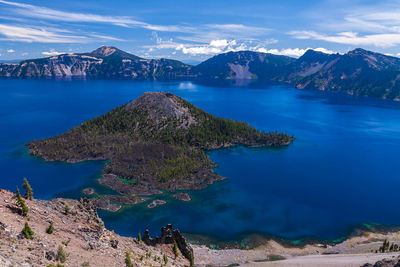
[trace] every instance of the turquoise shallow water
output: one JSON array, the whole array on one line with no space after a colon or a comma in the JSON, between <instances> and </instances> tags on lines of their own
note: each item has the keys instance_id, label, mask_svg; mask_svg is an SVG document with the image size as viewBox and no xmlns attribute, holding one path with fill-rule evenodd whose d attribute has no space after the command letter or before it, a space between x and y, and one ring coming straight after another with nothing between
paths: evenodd
<instances>
[{"instance_id":1,"label":"turquoise shallow water","mask_svg":"<svg viewBox=\"0 0 400 267\"><path fill-rule=\"evenodd\" d=\"M351 227L366 222L394 225L400 225L400 214L397 207L397 194L400 184L398 161L400 154L400 104L381 100L345 96L319 92L298 90L278 85L235 87L219 87L199 85L185 82L74 81L13 80L0 80L0 118L1 124L0 139L0 187L15 190L16 185L21 185L23 177L28 177L35 191L36 197L47 199L59 196L78 198L83 188L92 186L101 193L111 193L108 189L96 184L104 162L86 162L77 164L57 163L48 163L28 155L23 143L36 139L57 135L78 124L134 99L145 91L170 91L190 101L212 114L247 122L259 129L285 131L296 136L296 141L289 147L277 149L236 147L209 152L210 158L218 164L216 172L228 179L201 191L190 192L194 201L186 203L175 200L168 193L156 198L168 200L168 205L149 210L143 205L125 208L118 213L99 212L107 226L123 235L134 235L148 228L155 234L163 224L172 223L184 231L212 235L222 238L232 238L244 232L258 232L294 239L305 236L329 239L336 239L346 234Z\"/></svg>"}]
</instances>

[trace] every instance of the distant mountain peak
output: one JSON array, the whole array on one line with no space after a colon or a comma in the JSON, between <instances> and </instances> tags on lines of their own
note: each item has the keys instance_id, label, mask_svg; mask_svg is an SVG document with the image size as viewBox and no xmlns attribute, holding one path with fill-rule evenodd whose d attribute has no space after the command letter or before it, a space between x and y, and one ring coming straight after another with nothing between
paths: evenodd
<instances>
[{"instance_id":1,"label":"distant mountain peak","mask_svg":"<svg viewBox=\"0 0 400 267\"><path fill-rule=\"evenodd\" d=\"M352 50L347 53L347 55L361 55L376 54L376 53L360 48L355 48L357 49Z\"/></svg>"},{"instance_id":2,"label":"distant mountain peak","mask_svg":"<svg viewBox=\"0 0 400 267\"><path fill-rule=\"evenodd\" d=\"M196 120L186 107L184 107L181 99L175 95L167 92L147 92L142 95L135 100L129 103L126 107L128 111L136 113L145 111L151 119L156 121L171 120L178 121L181 125L177 128L187 128L192 125L196 124Z\"/></svg>"},{"instance_id":3,"label":"distant mountain peak","mask_svg":"<svg viewBox=\"0 0 400 267\"><path fill-rule=\"evenodd\" d=\"M102 46L100 47L90 53L95 54L100 56L104 56L106 57L111 55L118 51L119 49L115 47L111 46Z\"/></svg>"},{"instance_id":4,"label":"distant mountain peak","mask_svg":"<svg viewBox=\"0 0 400 267\"><path fill-rule=\"evenodd\" d=\"M337 54L329 54L319 51L317 51L312 49L308 49L298 60L300 61L298 62L315 62L313 61L320 62L325 61L329 59L335 58L339 55Z\"/></svg>"},{"instance_id":5,"label":"distant mountain peak","mask_svg":"<svg viewBox=\"0 0 400 267\"><path fill-rule=\"evenodd\" d=\"M112 46L102 46L97 49L91 52L90 54L97 57L108 58L131 59L132 60L140 59L141 58L137 56L124 51Z\"/></svg>"}]
</instances>

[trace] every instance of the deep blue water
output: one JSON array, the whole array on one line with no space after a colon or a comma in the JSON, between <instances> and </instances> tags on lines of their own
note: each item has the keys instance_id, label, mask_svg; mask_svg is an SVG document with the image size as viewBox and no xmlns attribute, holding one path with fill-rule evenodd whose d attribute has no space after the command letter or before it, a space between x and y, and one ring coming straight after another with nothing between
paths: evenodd
<instances>
[{"instance_id":1,"label":"deep blue water","mask_svg":"<svg viewBox=\"0 0 400 267\"><path fill-rule=\"evenodd\" d=\"M23 177L28 177L38 198L49 199L57 196L78 198L83 188L90 186L103 193L110 192L96 183L96 179L100 176L103 162L88 162L76 164L48 163L28 155L24 144L32 140L53 136L135 98L146 91L169 91L175 93L214 115L245 121L259 129L285 131L298 139L287 148L275 149L259 149L240 147L209 152L210 158L218 164L217 172L228 179L201 191L190 192L194 201L186 203L171 199L169 193L156 198L168 200L168 204L151 210L142 205L127 207L118 213L99 212L108 227L123 235L135 235L147 228L156 233L163 224L172 223L183 231L212 234L224 238L231 238L242 232L256 231L288 238L307 236L329 239L335 239L346 233L351 227L364 222L400 225L400 213L398 209L400 182L399 167L400 147L400 103L317 92L298 90L279 85L244 87L217 87L197 85L189 82L162 83L158 82L96 81L0 80L0 171L0 187L12 190L22 183Z\"/></svg>"}]
</instances>

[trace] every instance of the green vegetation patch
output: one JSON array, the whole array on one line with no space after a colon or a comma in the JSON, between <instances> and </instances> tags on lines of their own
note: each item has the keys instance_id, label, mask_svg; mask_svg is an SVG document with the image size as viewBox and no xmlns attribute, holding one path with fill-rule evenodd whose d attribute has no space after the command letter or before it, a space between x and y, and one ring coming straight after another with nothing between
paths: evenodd
<instances>
[{"instance_id":1,"label":"green vegetation patch","mask_svg":"<svg viewBox=\"0 0 400 267\"><path fill-rule=\"evenodd\" d=\"M125 178L119 177L115 177L118 179L122 181L123 183L128 184L137 184L137 181L129 180Z\"/></svg>"}]
</instances>

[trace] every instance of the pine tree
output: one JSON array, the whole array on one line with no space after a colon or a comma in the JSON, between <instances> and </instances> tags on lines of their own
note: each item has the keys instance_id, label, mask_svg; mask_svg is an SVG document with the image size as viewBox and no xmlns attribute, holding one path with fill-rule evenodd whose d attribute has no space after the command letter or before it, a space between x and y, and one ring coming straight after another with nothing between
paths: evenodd
<instances>
[{"instance_id":1,"label":"pine tree","mask_svg":"<svg viewBox=\"0 0 400 267\"><path fill-rule=\"evenodd\" d=\"M190 252L190 256L189 259L190 263L190 267L194 267L194 259L193 254L194 253Z\"/></svg>"},{"instance_id":2,"label":"pine tree","mask_svg":"<svg viewBox=\"0 0 400 267\"><path fill-rule=\"evenodd\" d=\"M125 259L126 267L133 267L132 261L131 260L129 252L126 252L126 257Z\"/></svg>"},{"instance_id":3,"label":"pine tree","mask_svg":"<svg viewBox=\"0 0 400 267\"><path fill-rule=\"evenodd\" d=\"M174 240L173 252L176 258L177 256L178 258L178 249L177 242Z\"/></svg>"},{"instance_id":4,"label":"pine tree","mask_svg":"<svg viewBox=\"0 0 400 267\"><path fill-rule=\"evenodd\" d=\"M16 204L20 207L20 215L25 216L27 216L29 210L25 203L25 202L21 195L18 187L17 186L17 190L16 197L17 200Z\"/></svg>"},{"instance_id":5,"label":"pine tree","mask_svg":"<svg viewBox=\"0 0 400 267\"><path fill-rule=\"evenodd\" d=\"M139 230L138 235L138 241L141 243L142 242L141 233Z\"/></svg>"},{"instance_id":6,"label":"pine tree","mask_svg":"<svg viewBox=\"0 0 400 267\"><path fill-rule=\"evenodd\" d=\"M34 233L32 229L30 227L26 221L24 227L22 230L22 234L23 234L25 238L29 239L33 239Z\"/></svg>"},{"instance_id":7,"label":"pine tree","mask_svg":"<svg viewBox=\"0 0 400 267\"><path fill-rule=\"evenodd\" d=\"M33 191L27 179L28 178L24 178L23 188L25 189L25 198L29 200L33 200Z\"/></svg>"}]
</instances>

